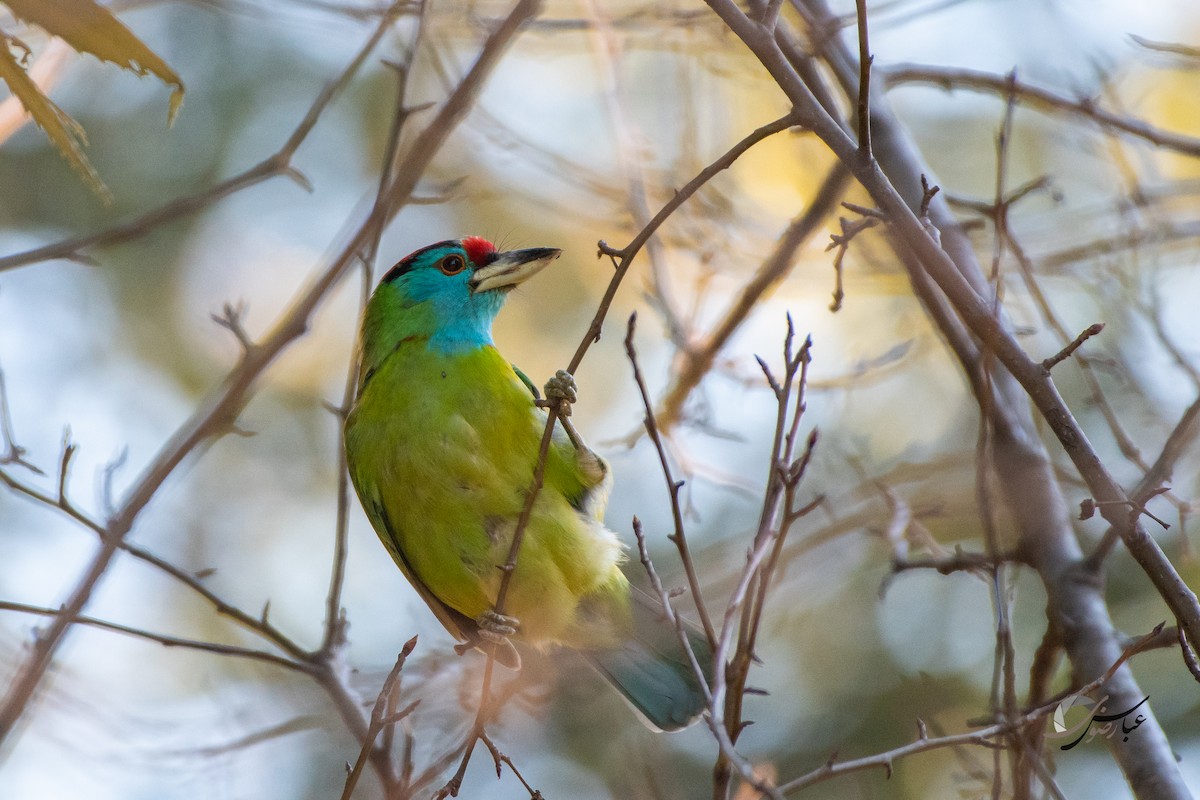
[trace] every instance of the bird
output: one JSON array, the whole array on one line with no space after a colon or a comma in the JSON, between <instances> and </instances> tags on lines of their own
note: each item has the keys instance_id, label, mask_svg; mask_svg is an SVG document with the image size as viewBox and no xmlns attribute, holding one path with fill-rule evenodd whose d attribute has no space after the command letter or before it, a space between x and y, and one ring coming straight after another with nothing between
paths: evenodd
<instances>
[{"instance_id":1,"label":"bird","mask_svg":"<svg viewBox=\"0 0 1200 800\"><path fill-rule=\"evenodd\" d=\"M389 269L375 288L362 314L356 396L345 419L344 440L348 472L366 515L392 559L444 627L458 640L457 651L492 650L498 663L519 670L521 655L514 642L542 651L565 648L579 653L622 695L652 730L675 731L691 725L706 708L706 692L692 658L711 681L712 647L695 627L684 628L693 652L690 656L658 603L631 586L621 568L627 550L603 521L612 479L611 468L567 426L557 424L545 464L544 479L522 539L502 615L494 610L503 570L534 471L551 403L566 417L578 391L572 374L561 370L546 383L544 400L532 382L496 350L491 327L508 294L560 256L560 249L540 247L501 252L483 236L439 241L412 253Z\"/></svg>"}]
</instances>

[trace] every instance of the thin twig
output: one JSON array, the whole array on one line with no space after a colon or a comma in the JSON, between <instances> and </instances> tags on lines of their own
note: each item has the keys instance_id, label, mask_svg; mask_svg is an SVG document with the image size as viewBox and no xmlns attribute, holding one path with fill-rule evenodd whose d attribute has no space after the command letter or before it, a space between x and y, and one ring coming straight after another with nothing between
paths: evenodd
<instances>
[{"instance_id":1,"label":"thin twig","mask_svg":"<svg viewBox=\"0 0 1200 800\"><path fill-rule=\"evenodd\" d=\"M345 577L345 568L348 551L347 543L351 502L351 492L344 438L344 423L354 399L358 381L358 358L351 358L341 405L332 409L337 421L336 471L337 479L334 548L329 585L327 593L323 640L320 649L324 653L331 655L345 643L346 618L342 603L342 595ZM371 287L371 273L368 261L362 261L362 288L359 305L360 317L369 299Z\"/></svg>"},{"instance_id":2,"label":"thin twig","mask_svg":"<svg viewBox=\"0 0 1200 800\"><path fill-rule=\"evenodd\" d=\"M338 478L334 554L326 603L324 634L320 651L330 658L344 642L346 624L341 604L347 554L347 542L351 501L347 458L344 443L344 426L357 392L360 353L356 351L349 364L341 405L334 411L338 419L337 468ZM408 46L410 64L391 63L397 74L395 109L383 156L374 205L386 216L390 211L387 198L388 188L394 179L401 136L411 112L407 104L408 83L412 58L421 45L427 18L427 3L421 2L416 31ZM371 267L375 263L384 226L378 226L365 244L359 260L361 267L361 290L359 300L359 318L369 302L371 290Z\"/></svg>"},{"instance_id":3,"label":"thin twig","mask_svg":"<svg viewBox=\"0 0 1200 800\"><path fill-rule=\"evenodd\" d=\"M225 601L204 584L203 579L183 569L142 547L126 541L121 543L120 548L131 556L158 569L197 594L213 606L215 613L229 619L248 631L271 643L296 660L309 660L309 655L305 649L277 628L267 619L253 615Z\"/></svg>"},{"instance_id":4,"label":"thin twig","mask_svg":"<svg viewBox=\"0 0 1200 800\"><path fill-rule=\"evenodd\" d=\"M795 256L820 229L821 225L837 205L849 185L850 173L843 163L837 162L828 172L808 207L793 219L752 278L745 284L714 326L700 341L679 352L679 361L673 372L670 386L659 403L658 420L663 430L669 430L681 420L684 407L691 394L712 368L717 356L745 321L764 295L786 278L795 263Z\"/></svg>"},{"instance_id":5,"label":"thin twig","mask_svg":"<svg viewBox=\"0 0 1200 800\"><path fill-rule=\"evenodd\" d=\"M658 454L661 469L669 493L674 529L673 534L668 537L677 548L687 578L689 590L710 647L716 648L716 635L700 589L699 581L687 541L679 495L683 482L675 480L672 474L666 451L662 441L653 410L653 405L638 363L634 340L637 315L635 311L629 317L625 342L625 349L632 368L645 413L643 422L648 435Z\"/></svg>"},{"instance_id":6,"label":"thin twig","mask_svg":"<svg viewBox=\"0 0 1200 800\"><path fill-rule=\"evenodd\" d=\"M831 241L825 251L836 250L833 262L835 273L835 288L829 310L835 313L841 309L844 298L843 261L852 240L859 234L879 224L880 220L879 216L871 215L858 220L852 221L843 217L839 218L841 234L830 234Z\"/></svg>"},{"instance_id":7,"label":"thin twig","mask_svg":"<svg viewBox=\"0 0 1200 800\"><path fill-rule=\"evenodd\" d=\"M0 369L0 449L0 465L6 465L10 464L23 467L38 475L44 474L40 469L23 458L28 451L16 442L6 388L4 372Z\"/></svg>"},{"instance_id":8,"label":"thin twig","mask_svg":"<svg viewBox=\"0 0 1200 800\"><path fill-rule=\"evenodd\" d=\"M858 40L860 73L857 106L858 144L859 157L868 163L874 159L871 138L870 105L871 69L874 58L870 52L866 0L856 0L857 36Z\"/></svg>"},{"instance_id":9,"label":"thin twig","mask_svg":"<svg viewBox=\"0 0 1200 800\"><path fill-rule=\"evenodd\" d=\"M798 116L790 113L753 131L699 173L675 194L625 248L617 250L600 241L599 247L600 253L622 261L633 257L674 211L717 174L728 168L743 154L761 141L775 134L796 126L799 120Z\"/></svg>"},{"instance_id":10,"label":"thin twig","mask_svg":"<svg viewBox=\"0 0 1200 800\"><path fill-rule=\"evenodd\" d=\"M985 554L959 551L950 555L938 557L894 559L891 566L893 574L916 570L933 570L944 576L963 571L977 573L984 571L990 573L998 559ZM1011 556L1000 555L999 560L1011 560Z\"/></svg>"},{"instance_id":11,"label":"thin twig","mask_svg":"<svg viewBox=\"0 0 1200 800\"><path fill-rule=\"evenodd\" d=\"M479 736L492 755L498 779L502 774L502 766L507 765L514 775L530 795L531 800L543 800L542 793L531 786L513 762L511 758L500 751L490 737L484 733Z\"/></svg>"},{"instance_id":12,"label":"thin twig","mask_svg":"<svg viewBox=\"0 0 1200 800\"><path fill-rule=\"evenodd\" d=\"M923 728L915 741L882 753L849 761L837 762L832 757L820 768L780 785L777 789L784 794L790 794L831 778L866 769L881 768L890 776L894 761L906 756L935 749L965 745L976 745L994 748L1001 746L996 740L1001 740L1031 723L1041 720L1050 715L1061 705L1066 695L1052 698L1049 702L1025 712L1015 719L1003 721L975 731L933 738L928 737ZM1161 625L1126 648L1121 655L1101 676L1071 691L1067 695L1084 695L1106 683L1126 661L1154 641L1163 626Z\"/></svg>"},{"instance_id":13,"label":"thin twig","mask_svg":"<svg viewBox=\"0 0 1200 800\"><path fill-rule=\"evenodd\" d=\"M1100 412L1113 435L1121 452L1125 457L1144 471L1148 468L1139 449L1125 428L1103 389L1090 358L1079 352L1074 361L1079 365L1090 392L1090 400ZM1020 268L1023 282L1047 323L1065 343L1071 334L1058 317L1036 278L1034 264L1017 238L1008 232L1008 245Z\"/></svg>"},{"instance_id":14,"label":"thin twig","mask_svg":"<svg viewBox=\"0 0 1200 800\"><path fill-rule=\"evenodd\" d=\"M896 64L883 70L885 82L889 87L905 83L920 83L936 85L948 90L965 90L1003 95L1013 93L1021 100L1024 107L1058 113L1072 114L1093 122L1105 128L1148 141L1161 149L1192 156L1200 156L1200 139L1161 130L1140 120L1107 111L1098 107L1094 98L1075 99L1025 82L1009 81L1008 77L971 69L938 67L915 64Z\"/></svg>"},{"instance_id":15,"label":"thin twig","mask_svg":"<svg viewBox=\"0 0 1200 800\"><path fill-rule=\"evenodd\" d=\"M1179 645L1184 662L1192 676L1200 683L1200 661L1197 657L1196 650L1188 640L1183 629L1179 627L1176 632Z\"/></svg>"},{"instance_id":16,"label":"thin twig","mask_svg":"<svg viewBox=\"0 0 1200 800\"><path fill-rule=\"evenodd\" d=\"M1143 476L1136 487L1130 492L1131 502L1141 509L1170 477L1178 460L1190 451L1200 433L1200 397L1198 397L1184 413L1165 441L1159 456ZM1090 570L1097 572L1101 569L1105 560L1121 537L1116 527L1110 527L1087 559L1086 564Z\"/></svg>"},{"instance_id":17,"label":"thin twig","mask_svg":"<svg viewBox=\"0 0 1200 800\"><path fill-rule=\"evenodd\" d=\"M1084 330L1069 344L1053 356L1043 360L1041 364L1043 368L1048 371L1058 364L1070 357L1091 337L1099 334L1105 327L1105 323L1095 323Z\"/></svg>"},{"instance_id":18,"label":"thin twig","mask_svg":"<svg viewBox=\"0 0 1200 800\"><path fill-rule=\"evenodd\" d=\"M732 765L747 783L763 796L782 799L782 794L776 790L771 779L764 778L738 752L725 727L721 725L718 709L720 705L718 697L710 687L689 639L681 617L674 610L670 593L664 587L650 558L644 533L639 519L635 516L633 520L633 528L638 547L639 558L645 569L669 623L674 626L677 637L702 688L709 710L706 721L716 740L721 753L720 765ZM723 657L719 646L714 659L715 682L720 683L724 681ZM714 787L714 796L721 796L725 792L718 782ZM730 613L727 609L726 624L730 619Z\"/></svg>"},{"instance_id":19,"label":"thin twig","mask_svg":"<svg viewBox=\"0 0 1200 800\"><path fill-rule=\"evenodd\" d=\"M386 678L374 704L366 735L362 741L359 756L347 775L340 800L350 800L359 779L375 746L375 740L383 730L397 723L414 711L420 700L411 702L400 712L388 713L388 707L394 705L394 697L399 688L400 675L407 660L415 648L418 640L418 636L413 636L403 646L393 667Z\"/></svg>"},{"instance_id":20,"label":"thin twig","mask_svg":"<svg viewBox=\"0 0 1200 800\"><path fill-rule=\"evenodd\" d=\"M986 551L992 562L988 582L995 621L993 667L989 706L994 716L1008 721L1016 716L1018 702L1015 683L1015 655L1012 640L1011 615L1006 566L1001 558L995 498L992 490L991 471L996 459L995 438L997 429L995 407L996 393L992 388L995 359L986 350L980 362L983 382L989 388L979 396L980 415L976 451L975 490ZM1008 93L1002 121L996 137L996 165L993 201L990 214L994 230L991 274L991 312L996 321L1001 321L1004 287L1002 274L1011 202L1007 196L1008 164L1016 102L1013 93ZM992 798L999 800L1003 791L1002 752L993 751L992 779ZM1028 779L1020 772L1021 759L1013 758L1013 791L1019 800L1025 800ZM1013 749L1021 753L1021 739L1017 738ZM1009 74L1010 84L1016 80L1016 70Z\"/></svg>"},{"instance_id":21,"label":"thin twig","mask_svg":"<svg viewBox=\"0 0 1200 800\"><path fill-rule=\"evenodd\" d=\"M683 651L687 655L694 674L705 695L706 701L711 704L712 696L705 673L688 637L681 617L675 610L671 592L665 588L650 557L645 535L640 519L635 515L632 520L632 527L637 545L639 559L645 569L652 588L669 623L675 630Z\"/></svg>"},{"instance_id":22,"label":"thin twig","mask_svg":"<svg viewBox=\"0 0 1200 800\"><path fill-rule=\"evenodd\" d=\"M625 202L635 225L642 229L650 223L645 174L641 161L636 154L635 133L625 109L625 92L620 67L626 62L621 49L621 42L595 0L587 0L584 4L593 23L591 28L593 48L603 67L604 97L608 117L612 120L616 135L617 165L626 182ZM646 241L646 250L649 260L650 292L672 342L681 350L686 347L690 334L671 292L664 249L659 237L652 237Z\"/></svg>"},{"instance_id":23,"label":"thin twig","mask_svg":"<svg viewBox=\"0 0 1200 800\"><path fill-rule=\"evenodd\" d=\"M726 607L714 656L714 664L728 664L714 675L708 723L717 740L720 752L714 768L714 799L727 796L733 769L762 792L761 781L735 749L738 738L747 723L743 718L743 706L749 672L756 658L757 640L774 569L781 555L783 540L799 513L793 513L796 489L816 438L810 435L805 452L796 459L794 449L799 419L805 408L804 393L811 343L807 338L800 348L794 349L795 331L789 314L784 344L784 373L782 381L775 377L765 360L757 358L776 399L776 421L766 487L763 494L758 526L750 553ZM793 388L798 394L792 404Z\"/></svg>"},{"instance_id":24,"label":"thin twig","mask_svg":"<svg viewBox=\"0 0 1200 800\"><path fill-rule=\"evenodd\" d=\"M1200 48L1173 42L1162 42L1153 40L1129 33L1129 39L1141 47L1154 52L1163 53L1181 57L1187 61L1193 62L1200 61Z\"/></svg>"},{"instance_id":25,"label":"thin twig","mask_svg":"<svg viewBox=\"0 0 1200 800\"><path fill-rule=\"evenodd\" d=\"M96 247L114 245L139 238L174 220L197 212L217 201L255 184L276 176L285 175L307 188L308 180L291 165L292 158L330 104L353 78L390 27L403 2L397 2L381 19L375 31L341 75L320 92L301 121L278 151L254 166L205 190L178 198L127 222L100 232L72 238L0 258L0 272L33 263L60 258L80 260L85 251Z\"/></svg>"},{"instance_id":26,"label":"thin twig","mask_svg":"<svg viewBox=\"0 0 1200 800\"><path fill-rule=\"evenodd\" d=\"M76 624L119 633L157 643L167 647L175 647L212 653L218 655L255 660L280 666L293 671L309 673L309 666L304 662L273 653L232 645L184 638L166 634L161 634L130 626L86 616L79 616ZM0 610L11 611L47 617L55 617L61 610L22 603L0 600Z\"/></svg>"}]
</instances>

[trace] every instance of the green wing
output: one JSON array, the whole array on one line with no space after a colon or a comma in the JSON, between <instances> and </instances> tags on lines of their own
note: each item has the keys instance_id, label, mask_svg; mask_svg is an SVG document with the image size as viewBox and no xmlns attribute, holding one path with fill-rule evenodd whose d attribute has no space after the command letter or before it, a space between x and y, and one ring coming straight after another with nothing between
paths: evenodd
<instances>
[{"instance_id":1,"label":"green wing","mask_svg":"<svg viewBox=\"0 0 1200 800\"><path fill-rule=\"evenodd\" d=\"M514 364L511 364L513 371L530 392L536 401L542 399L538 389L528 376Z\"/></svg>"},{"instance_id":2,"label":"green wing","mask_svg":"<svg viewBox=\"0 0 1200 800\"><path fill-rule=\"evenodd\" d=\"M371 501L367 507L374 526L378 532L386 532L386 538L380 537L402 573L452 636L464 643L467 648L473 647L487 652L475 621L442 602L421 580L395 543L399 541L394 528L383 505L376 501ZM521 657L511 642L507 641L495 651L497 661L505 667L516 670L521 668Z\"/></svg>"}]
</instances>

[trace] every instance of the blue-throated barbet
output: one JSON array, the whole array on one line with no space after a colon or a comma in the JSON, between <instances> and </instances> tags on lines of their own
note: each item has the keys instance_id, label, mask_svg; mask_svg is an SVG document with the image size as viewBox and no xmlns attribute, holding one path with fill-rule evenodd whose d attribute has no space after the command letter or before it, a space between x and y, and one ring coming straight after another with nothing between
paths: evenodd
<instances>
[{"instance_id":1,"label":"blue-throated barbet","mask_svg":"<svg viewBox=\"0 0 1200 800\"><path fill-rule=\"evenodd\" d=\"M602 524L611 478L608 465L586 446L556 428L539 493L521 545L502 617L493 610L512 538L533 475L546 416L529 381L496 351L491 326L509 291L559 257L558 249L540 248L501 252L481 237L435 243L408 256L388 271L372 295L363 317L357 399L346 421L345 439L350 475L369 520L398 566L444 626L460 641L476 646L485 638L498 642L497 660L512 667L520 663L510 639L540 648L558 645L578 650L655 727L668 731L686 726L704 709L704 692L675 633L649 601L632 590L620 568L625 552L616 535ZM547 385L547 395L574 400L573 378L562 372ZM688 632L700 664L711 668L711 650L702 636Z\"/></svg>"}]
</instances>

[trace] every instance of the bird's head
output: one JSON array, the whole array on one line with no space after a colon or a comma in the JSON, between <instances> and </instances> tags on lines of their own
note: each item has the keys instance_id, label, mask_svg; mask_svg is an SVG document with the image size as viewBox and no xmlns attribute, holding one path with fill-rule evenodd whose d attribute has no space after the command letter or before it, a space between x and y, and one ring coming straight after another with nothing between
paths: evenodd
<instances>
[{"instance_id":1,"label":"bird's head","mask_svg":"<svg viewBox=\"0 0 1200 800\"><path fill-rule=\"evenodd\" d=\"M426 339L431 348L448 352L491 344L492 323L509 291L539 271L560 255L560 250L552 248L535 248L501 252L487 239L472 236L457 240L442 241L416 251L399 262L386 273L369 301L364 317L362 336L364 373L373 369L404 340L410 338Z\"/></svg>"}]
</instances>

